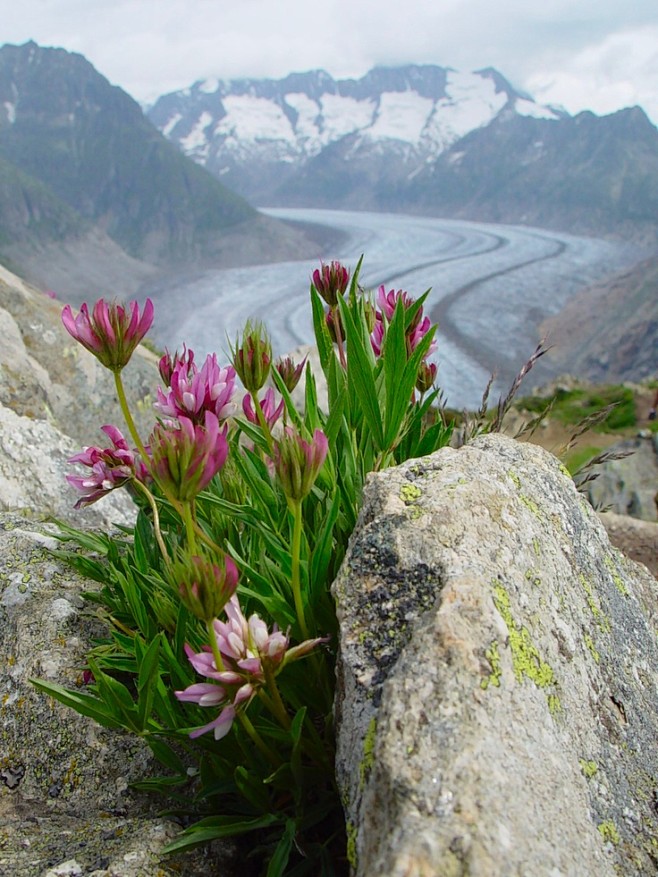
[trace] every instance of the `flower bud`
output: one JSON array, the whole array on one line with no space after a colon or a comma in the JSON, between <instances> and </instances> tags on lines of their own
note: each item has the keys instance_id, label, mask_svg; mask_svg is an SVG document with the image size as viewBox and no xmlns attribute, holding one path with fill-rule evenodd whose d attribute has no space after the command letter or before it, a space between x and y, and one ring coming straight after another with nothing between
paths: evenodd
<instances>
[{"instance_id":1,"label":"flower bud","mask_svg":"<svg viewBox=\"0 0 658 877\"><path fill-rule=\"evenodd\" d=\"M275 364L275 368L282 379L289 393L292 393L298 384L304 369L308 357L304 357L301 363L296 366L290 356L279 358Z\"/></svg>"},{"instance_id":2,"label":"flower bud","mask_svg":"<svg viewBox=\"0 0 658 877\"><path fill-rule=\"evenodd\" d=\"M294 501L298 501L304 498L310 492L324 462L328 451L328 442L324 433L320 429L315 430L312 441L308 442L291 429L287 429L284 435L275 445L274 464L276 474L287 498Z\"/></svg>"},{"instance_id":3,"label":"flower bud","mask_svg":"<svg viewBox=\"0 0 658 877\"><path fill-rule=\"evenodd\" d=\"M269 375L272 361L272 350L269 338L262 324L253 324L249 322L245 328L241 345L236 340L236 346L232 350L232 364L241 381L248 392L258 392L265 384Z\"/></svg>"},{"instance_id":4,"label":"flower bud","mask_svg":"<svg viewBox=\"0 0 658 877\"><path fill-rule=\"evenodd\" d=\"M221 562L213 562L207 557L182 555L174 562L171 573L184 604L200 620L208 622L216 618L224 608L235 591L238 583L238 570L231 558L225 555Z\"/></svg>"},{"instance_id":5,"label":"flower bud","mask_svg":"<svg viewBox=\"0 0 658 877\"><path fill-rule=\"evenodd\" d=\"M350 275L348 270L338 261L333 261L328 265L322 262L320 269L316 269L313 273L312 278L313 284L317 292L332 309L337 305L338 299L344 295L350 280Z\"/></svg>"}]
</instances>

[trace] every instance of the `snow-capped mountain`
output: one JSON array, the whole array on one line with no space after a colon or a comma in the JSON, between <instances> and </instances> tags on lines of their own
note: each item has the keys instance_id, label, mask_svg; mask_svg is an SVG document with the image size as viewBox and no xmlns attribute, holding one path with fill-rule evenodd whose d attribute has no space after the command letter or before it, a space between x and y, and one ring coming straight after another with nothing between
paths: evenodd
<instances>
[{"instance_id":1,"label":"snow-capped mountain","mask_svg":"<svg viewBox=\"0 0 658 877\"><path fill-rule=\"evenodd\" d=\"M573 117L559 108L542 105L512 87L501 74L490 68L469 74L433 65L375 69L359 80L336 80L323 71L290 75L280 80L202 81L188 89L161 97L147 113L154 124L187 155L206 168L233 190L259 206L307 206L411 212L495 222L524 223L574 232L655 235L658 213L658 131L638 106L600 117L585 111Z\"/></svg>"},{"instance_id":2,"label":"snow-capped mountain","mask_svg":"<svg viewBox=\"0 0 658 877\"><path fill-rule=\"evenodd\" d=\"M282 189L290 178L324 153L339 153L347 161L392 161L390 168L379 167L384 174L409 176L473 131L487 126L502 112L553 120L566 115L562 110L540 105L515 89L493 68L470 73L434 66L409 66L397 68L376 68L360 79L335 80L323 70L291 75L281 80L206 80L195 83L191 88L161 97L148 112L151 121L187 155L207 168L237 192L261 203L280 199Z\"/></svg>"}]
</instances>

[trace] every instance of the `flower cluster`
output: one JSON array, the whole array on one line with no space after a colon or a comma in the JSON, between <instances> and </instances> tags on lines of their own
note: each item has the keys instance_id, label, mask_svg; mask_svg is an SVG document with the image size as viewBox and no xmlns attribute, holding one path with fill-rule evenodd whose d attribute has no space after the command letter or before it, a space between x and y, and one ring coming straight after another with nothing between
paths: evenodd
<instances>
[{"instance_id":1,"label":"flower cluster","mask_svg":"<svg viewBox=\"0 0 658 877\"><path fill-rule=\"evenodd\" d=\"M169 422L157 424L150 436L151 472L167 495L180 502L190 502L206 487L224 464L228 453L227 429L220 430L218 417L213 412L205 410L203 427L184 416L178 416L178 423Z\"/></svg>"},{"instance_id":2,"label":"flower cluster","mask_svg":"<svg viewBox=\"0 0 658 877\"><path fill-rule=\"evenodd\" d=\"M276 474L287 498L293 501L299 501L309 494L328 453L328 443L326 435L317 428L310 443L299 434L288 427L275 446L273 463Z\"/></svg>"},{"instance_id":3,"label":"flower cluster","mask_svg":"<svg viewBox=\"0 0 658 877\"><path fill-rule=\"evenodd\" d=\"M283 398L277 407L274 390L269 388L262 399L257 401L263 416L268 427L271 431L283 412L284 406ZM252 403L252 398L250 394L245 394L242 404L243 411L248 421L254 424L259 424L259 419Z\"/></svg>"},{"instance_id":4,"label":"flower cluster","mask_svg":"<svg viewBox=\"0 0 658 877\"><path fill-rule=\"evenodd\" d=\"M114 372L120 371L130 359L137 345L141 342L152 325L154 313L152 301L147 298L141 317L137 302L131 302L127 308L115 302L108 303L103 298L96 302L90 316L87 304L82 304L78 316L74 317L70 306L66 305L62 312L62 321L67 331L99 360L106 367Z\"/></svg>"},{"instance_id":5,"label":"flower cluster","mask_svg":"<svg viewBox=\"0 0 658 877\"><path fill-rule=\"evenodd\" d=\"M89 468L89 473L85 475L66 475L67 480L81 495L74 508L80 508L94 503L111 491L127 484L134 479L144 482L148 479L147 469L137 453L131 450L119 429L111 425L104 425L102 430L112 442L113 447L103 449L96 446L85 447L82 451L69 458L68 462L81 464Z\"/></svg>"},{"instance_id":6,"label":"flower cluster","mask_svg":"<svg viewBox=\"0 0 658 877\"><path fill-rule=\"evenodd\" d=\"M257 691L268 684L285 665L304 656L324 639L320 638L308 640L293 648L289 648L289 637L274 625L271 632L263 620L256 614L252 614L247 621L241 610L237 596L233 595L225 607L226 621L214 620L213 627L216 649L205 645L200 653L195 653L189 645L185 645L185 652L194 669L201 675L213 681L193 684L175 694L180 701L196 703L200 706L221 707L221 711L211 722L191 732L190 737L194 738L210 731L214 732L215 739L220 739L228 733L235 718L238 707L249 702Z\"/></svg>"},{"instance_id":7,"label":"flower cluster","mask_svg":"<svg viewBox=\"0 0 658 877\"><path fill-rule=\"evenodd\" d=\"M415 304L415 299L406 292L401 290L386 292L383 283L378 289L376 301L378 308L375 313L375 325L370 337L372 346L376 356L381 356L387 325L393 316L399 300L407 313ZM406 328L406 334L407 352L409 357L431 328L431 322L429 316L423 316L423 308L419 307ZM433 341L428 351L428 356L436 350L436 342Z\"/></svg>"},{"instance_id":8,"label":"flower cluster","mask_svg":"<svg viewBox=\"0 0 658 877\"><path fill-rule=\"evenodd\" d=\"M156 410L166 417L185 417L197 424L203 424L206 412L211 411L221 423L234 413L233 397L235 390L236 373L232 366L219 367L216 354L208 355L200 370L195 365L193 351L189 350L180 356L176 353L173 358L167 354L161 359L159 367L160 373L169 385L166 393L158 387L158 399L155 405Z\"/></svg>"},{"instance_id":9,"label":"flower cluster","mask_svg":"<svg viewBox=\"0 0 658 877\"><path fill-rule=\"evenodd\" d=\"M190 556L182 553L172 567L171 573L181 598L188 609L198 618L207 622L217 617L235 592L238 582L238 570L231 558L225 555L220 562L196 555Z\"/></svg>"},{"instance_id":10,"label":"flower cluster","mask_svg":"<svg viewBox=\"0 0 658 877\"><path fill-rule=\"evenodd\" d=\"M319 294L332 309L337 305L338 298L343 296L347 289L349 283L350 277L349 271L339 261L333 261L329 264L322 263L320 269L316 269L313 273L312 278L314 287Z\"/></svg>"}]
</instances>

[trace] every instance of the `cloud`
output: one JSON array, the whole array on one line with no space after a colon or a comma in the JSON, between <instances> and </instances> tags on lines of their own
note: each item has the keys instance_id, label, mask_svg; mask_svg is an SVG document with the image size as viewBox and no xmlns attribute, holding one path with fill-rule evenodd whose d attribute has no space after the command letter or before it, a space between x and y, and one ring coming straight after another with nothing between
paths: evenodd
<instances>
[{"instance_id":1,"label":"cloud","mask_svg":"<svg viewBox=\"0 0 658 877\"><path fill-rule=\"evenodd\" d=\"M639 102L658 120L658 110L650 79L657 81L655 56L658 25L657 0L544 0L540 3L523 0L403 0L210 0L20 0L0 0L3 40L19 43L31 38L43 45L57 45L84 54L102 74L143 102L208 77L281 77L291 72L323 68L337 78L362 75L375 65L429 63L469 70L493 66L517 86L545 101L563 104L573 112L589 107L601 113Z\"/></svg>"},{"instance_id":2,"label":"cloud","mask_svg":"<svg viewBox=\"0 0 658 877\"><path fill-rule=\"evenodd\" d=\"M539 69L527 78L525 86L539 101L561 103L572 113L587 107L600 114L613 112L621 107L641 105L654 122L658 124L658 94L656 90L658 79L658 26L635 30L628 30L608 36L597 44L588 46L576 54L560 69Z\"/></svg>"}]
</instances>

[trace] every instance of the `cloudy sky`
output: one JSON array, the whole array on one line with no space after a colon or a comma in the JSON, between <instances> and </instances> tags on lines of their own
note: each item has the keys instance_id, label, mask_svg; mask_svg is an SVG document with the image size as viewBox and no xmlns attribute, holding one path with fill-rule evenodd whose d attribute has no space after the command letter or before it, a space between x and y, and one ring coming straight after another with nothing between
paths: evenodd
<instances>
[{"instance_id":1,"label":"cloudy sky","mask_svg":"<svg viewBox=\"0 0 658 877\"><path fill-rule=\"evenodd\" d=\"M602 114L639 103L658 125L658 0L17 0L0 0L0 43L22 43L31 38L43 46L58 46L84 54L103 75L142 102L150 102L160 95L207 77L281 77L290 72L322 68L337 78L361 76L374 66L429 62L466 71L493 65L517 87L527 90L539 101L560 104L573 113L586 108Z\"/></svg>"}]
</instances>

